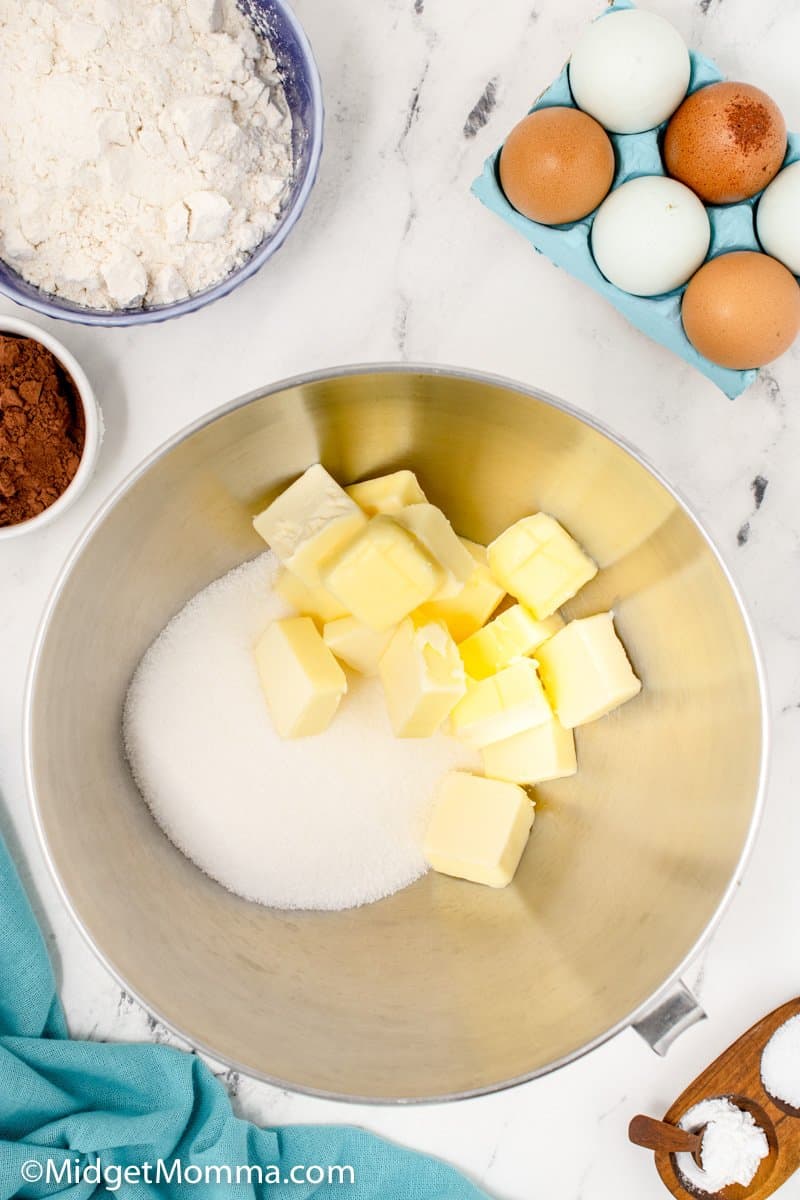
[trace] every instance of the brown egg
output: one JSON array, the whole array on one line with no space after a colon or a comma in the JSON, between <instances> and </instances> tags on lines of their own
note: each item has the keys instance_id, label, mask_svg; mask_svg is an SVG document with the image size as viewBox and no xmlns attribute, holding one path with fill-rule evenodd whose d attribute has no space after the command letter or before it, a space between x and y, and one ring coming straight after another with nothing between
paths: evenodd
<instances>
[{"instance_id":1,"label":"brown egg","mask_svg":"<svg viewBox=\"0 0 800 1200\"><path fill-rule=\"evenodd\" d=\"M762 253L751 251L739 251L721 255L704 264L688 283L682 303L682 320L687 337L697 350L712 362L728 368L745 369L760 367L772 361L789 348L800 330L800 286L789 270L775 259Z\"/></svg>"},{"instance_id":2,"label":"brown egg","mask_svg":"<svg viewBox=\"0 0 800 1200\"><path fill-rule=\"evenodd\" d=\"M667 173L690 187L707 204L730 204L752 197L772 180L781 167L787 149L787 137L785 121L777 105L760 89L743 83L722 82L701 88L686 99L670 119L664 138L663 153Z\"/></svg>"},{"instance_id":3,"label":"brown egg","mask_svg":"<svg viewBox=\"0 0 800 1200\"><path fill-rule=\"evenodd\" d=\"M610 190L615 168L614 152L610 139L599 123L587 114L571 107L542 108L524 118L510 133L501 151L499 163L500 182L507 198L516 210L532 220L549 225L569 223L583 218L595 209Z\"/></svg>"}]
</instances>

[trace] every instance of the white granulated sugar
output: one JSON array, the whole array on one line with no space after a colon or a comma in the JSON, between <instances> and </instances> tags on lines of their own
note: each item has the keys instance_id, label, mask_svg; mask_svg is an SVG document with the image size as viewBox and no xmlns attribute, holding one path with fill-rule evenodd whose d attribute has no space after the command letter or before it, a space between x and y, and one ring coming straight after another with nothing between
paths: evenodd
<instances>
[{"instance_id":1,"label":"white granulated sugar","mask_svg":"<svg viewBox=\"0 0 800 1200\"><path fill-rule=\"evenodd\" d=\"M379 681L348 674L349 689L330 728L319 736L295 740L280 740L271 723L254 666L253 645L270 621L288 612L271 588L277 561L269 552L223 577L198 594L169 624L146 653L134 677L125 707L124 730L129 760L140 789L166 834L202 869L232 891L267 905L284 908L342 909L377 900L413 882L427 870L420 847L436 784L454 766L476 766L471 753L441 733L432 739L398 740L391 732Z\"/></svg>"},{"instance_id":2,"label":"white granulated sugar","mask_svg":"<svg viewBox=\"0 0 800 1200\"><path fill-rule=\"evenodd\" d=\"M271 50L231 0L0 0L0 255L28 281L50 293L89 307L108 309L173 302L208 288L243 263L275 224L293 171L291 118Z\"/></svg>"},{"instance_id":3,"label":"white granulated sugar","mask_svg":"<svg viewBox=\"0 0 800 1200\"><path fill-rule=\"evenodd\" d=\"M769 1145L765 1132L756 1122L751 1113L740 1108L726 1098L715 1098L701 1102L689 1110L679 1122L682 1129L694 1131L706 1125L701 1148L702 1170L691 1155L682 1153L675 1156L677 1168L684 1180L702 1193L713 1194L735 1183L747 1187L755 1177L762 1161L769 1154Z\"/></svg>"},{"instance_id":4,"label":"white granulated sugar","mask_svg":"<svg viewBox=\"0 0 800 1200\"><path fill-rule=\"evenodd\" d=\"M761 1067L761 1076L765 1090L772 1096L791 1108L800 1110L800 1016L796 1016L788 1021L778 1029L767 1044L763 1053Z\"/></svg>"}]
</instances>

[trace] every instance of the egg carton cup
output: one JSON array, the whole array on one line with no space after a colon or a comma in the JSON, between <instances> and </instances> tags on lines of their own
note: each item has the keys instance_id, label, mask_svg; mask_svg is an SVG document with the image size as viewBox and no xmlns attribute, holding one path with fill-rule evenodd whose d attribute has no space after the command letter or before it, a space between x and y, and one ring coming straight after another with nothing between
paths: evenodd
<instances>
[{"instance_id":1,"label":"egg carton cup","mask_svg":"<svg viewBox=\"0 0 800 1200\"><path fill-rule=\"evenodd\" d=\"M703 373L733 400L757 378L758 369L736 370L715 365L696 350L686 336L681 319L681 302L686 285L655 298L645 298L626 293L609 282L597 267L591 249L591 229L597 210L575 223L551 227L526 218L512 207L500 186L498 166L501 146L486 160L482 174L473 182L472 193L487 207L524 236L534 249L605 297L629 322L656 342L662 344ZM707 259L730 251L761 250L755 227L755 214L760 193L749 200L726 206L706 206L711 226L711 239ZM667 122L656 128L639 134L609 134L615 151L616 165L612 191L633 178L651 175L666 175L661 153L661 141ZM529 111L558 106L577 107L571 94L567 64L557 79L542 93ZM725 78L712 61L690 50L691 72L688 94ZM800 159L800 134L790 133L784 167ZM628 0L618 0L599 19L636 6Z\"/></svg>"}]
</instances>

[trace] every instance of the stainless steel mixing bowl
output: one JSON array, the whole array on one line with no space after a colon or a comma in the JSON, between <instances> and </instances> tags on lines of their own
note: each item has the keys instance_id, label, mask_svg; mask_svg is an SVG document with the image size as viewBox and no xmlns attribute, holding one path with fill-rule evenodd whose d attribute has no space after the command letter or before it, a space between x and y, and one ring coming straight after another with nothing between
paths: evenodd
<instances>
[{"instance_id":1,"label":"stainless steel mixing bowl","mask_svg":"<svg viewBox=\"0 0 800 1200\"><path fill-rule=\"evenodd\" d=\"M66 565L37 640L28 699L26 735L30 788L48 857L71 911L105 963L151 1011L215 1057L294 1088L347 1098L417 1100L479 1093L535 1076L576 1057L643 1015L696 951L732 893L751 842L762 791L766 736L761 671L747 621L730 578L700 527L675 494L629 449L590 421L549 398L497 378L415 367L367 367L289 381L248 396L186 431L143 464L96 516ZM578 615L613 607L621 634L646 688L635 702L579 732L580 774L541 788L533 841L513 886L499 892L433 874L383 902L339 914L271 911L237 899L201 873L161 834L133 785L120 738L121 709L130 676L151 639L195 591L262 548L249 519L268 498L316 459L345 481L408 465L462 534L482 542L537 507L554 512L604 568L570 607Z\"/></svg>"}]
</instances>

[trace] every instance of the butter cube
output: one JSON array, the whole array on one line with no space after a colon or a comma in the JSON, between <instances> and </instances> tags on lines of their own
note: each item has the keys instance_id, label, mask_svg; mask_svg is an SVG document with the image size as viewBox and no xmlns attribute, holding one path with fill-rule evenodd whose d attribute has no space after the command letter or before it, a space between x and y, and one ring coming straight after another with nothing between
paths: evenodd
<instances>
[{"instance_id":1,"label":"butter cube","mask_svg":"<svg viewBox=\"0 0 800 1200\"><path fill-rule=\"evenodd\" d=\"M506 739L487 746L481 751L484 770L487 777L521 784L530 785L573 775L578 771L573 731L564 727L554 718L547 722Z\"/></svg>"},{"instance_id":2,"label":"butter cube","mask_svg":"<svg viewBox=\"0 0 800 1200\"><path fill-rule=\"evenodd\" d=\"M563 620L557 613L539 622L521 605L515 603L483 628L460 644L459 649L468 675L477 680L484 679L496 673L518 658L530 655L545 641L565 625Z\"/></svg>"},{"instance_id":3,"label":"butter cube","mask_svg":"<svg viewBox=\"0 0 800 1200\"><path fill-rule=\"evenodd\" d=\"M442 568L444 573L444 579L436 596L445 598L457 595L463 588L474 572L474 559L454 530L444 513L433 505L426 503L418 503L404 509L396 515L396 521L413 534Z\"/></svg>"},{"instance_id":4,"label":"butter cube","mask_svg":"<svg viewBox=\"0 0 800 1200\"><path fill-rule=\"evenodd\" d=\"M480 629L490 617L506 595L505 590L495 583L488 566L488 554L485 547L462 538L461 541L473 558L472 574L463 587L455 596L446 598L438 597L422 606L414 616L420 620L437 619L444 621L455 641L460 643Z\"/></svg>"},{"instance_id":5,"label":"butter cube","mask_svg":"<svg viewBox=\"0 0 800 1200\"><path fill-rule=\"evenodd\" d=\"M466 687L464 669L456 645L444 624L433 622L418 626L408 617L397 629L380 661L379 670L384 689L391 724L397 737L429 737L435 733L464 694Z\"/></svg>"},{"instance_id":6,"label":"butter cube","mask_svg":"<svg viewBox=\"0 0 800 1200\"><path fill-rule=\"evenodd\" d=\"M365 676L374 676L378 674L379 663L391 640L394 633L394 628L383 632L377 632L369 628L352 616L345 616L325 623L323 630L323 640L339 660Z\"/></svg>"},{"instance_id":7,"label":"butter cube","mask_svg":"<svg viewBox=\"0 0 800 1200\"><path fill-rule=\"evenodd\" d=\"M597 566L554 518L542 512L519 520L498 537L488 548L490 568L496 581L530 610L537 619L549 617L597 574Z\"/></svg>"},{"instance_id":8,"label":"butter cube","mask_svg":"<svg viewBox=\"0 0 800 1200\"><path fill-rule=\"evenodd\" d=\"M394 473L352 484L345 489L347 493L369 517L380 513L394 515L407 506L426 502L426 497L421 488L414 473L409 470L400 470Z\"/></svg>"},{"instance_id":9,"label":"butter cube","mask_svg":"<svg viewBox=\"0 0 800 1200\"><path fill-rule=\"evenodd\" d=\"M616 633L612 614L608 612L573 621L537 650L542 680L551 703L562 725L571 728L596 720L638 694L642 686L632 669L624 648Z\"/></svg>"},{"instance_id":10,"label":"butter cube","mask_svg":"<svg viewBox=\"0 0 800 1200\"><path fill-rule=\"evenodd\" d=\"M348 615L343 605L321 586L311 587L283 567L278 573L274 585L274 590L296 613L313 617L321 623L329 622Z\"/></svg>"},{"instance_id":11,"label":"butter cube","mask_svg":"<svg viewBox=\"0 0 800 1200\"><path fill-rule=\"evenodd\" d=\"M256 530L269 545L283 564L310 587L318 587L321 581L320 566L366 527L367 518L358 506L320 464L314 464L255 518L253 523Z\"/></svg>"},{"instance_id":12,"label":"butter cube","mask_svg":"<svg viewBox=\"0 0 800 1200\"><path fill-rule=\"evenodd\" d=\"M305 616L274 621L260 637L255 648L256 663L262 688L277 732L284 738L302 737L322 733L331 722L347 689L347 683L345 675L311 619Z\"/></svg>"},{"instance_id":13,"label":"butter cube","mask_svg":"<svg viewBox=\"0 0 800 1200\"><path fill-rule=\"evenodd\" d=\"M327 564L322 573L323 585L330 590L352 615L372 629L379 632L389 629L430 598L438 589L442 581L441 569L411 534L390 517L380 514L370 519L365 528Z\"/></svg>"},{"instance_id":14,"label":"butter cube","mask_svg":"<svg viewBox=\"0 0 800 1200\"><path fill-rule=\"evenodd\" d=\"M521 659L489 678L479 681L467 678L467 691L451 713L451 728L455 736L479 748L504 739L548 721L552 718L552 713L537 672L536 663L530 659Z\"/></svg>"},{"instance_id":15,"label":"butter cube","mask_svg":"<svg viewBox=\"0 0 800 1200\"><path fill-rule=\"evenodd\" d=\"M444 778L438 790L424 843L424 854L429 865L438 872L498 888L507 886L513 878L528 841L534 818L534 806L525 791L516 785L459 772L451 772Z\"/></svg>"}]
</instances>

